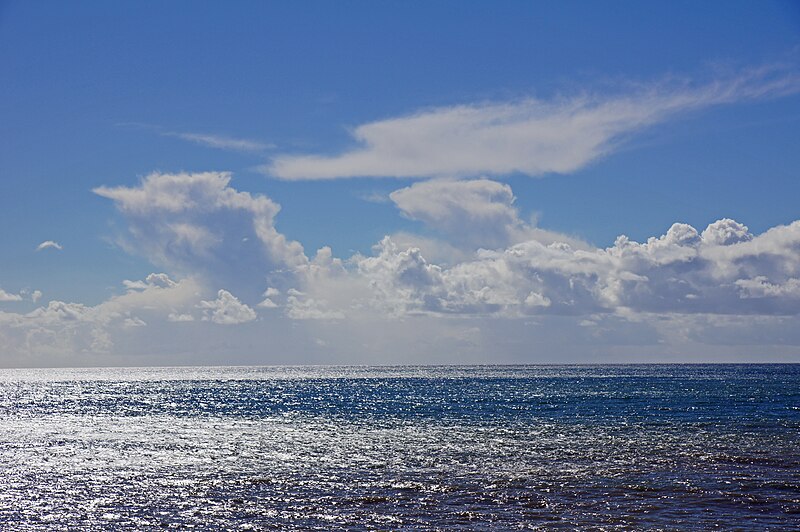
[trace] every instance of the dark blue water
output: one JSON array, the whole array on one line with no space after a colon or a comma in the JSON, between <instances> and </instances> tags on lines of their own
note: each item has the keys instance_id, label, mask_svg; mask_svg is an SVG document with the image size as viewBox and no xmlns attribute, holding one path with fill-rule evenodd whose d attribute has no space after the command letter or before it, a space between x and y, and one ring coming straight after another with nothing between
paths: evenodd
<instances>
[{"instance_id":1,"label":"dark blue water","mask_svg":"<svg viewBox=\"0 0 800 532\"><path fill-rule=\"evenodd\" d=\"M190 527L205 529L448 529L495 530L518 529L800 529L800 365L661 366L301 367L48 370L0 370L0 530L36 529Z\"/></svg>"}]
</instances>

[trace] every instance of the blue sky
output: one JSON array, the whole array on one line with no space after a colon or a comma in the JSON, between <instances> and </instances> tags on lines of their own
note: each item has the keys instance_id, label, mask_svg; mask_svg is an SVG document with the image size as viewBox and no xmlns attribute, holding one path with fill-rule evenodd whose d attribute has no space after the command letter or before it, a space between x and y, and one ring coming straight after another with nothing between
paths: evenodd
<instances>
[{"instance_id":1,"label":"blue sky","mask_svg":"<svg viewBox=\"0 0 800 532\"><path fill-rule=\"evenodd\" d=\"M800 155L800 11L795 2L453 2L113 3L7 2L0 4L0 294L0 338L6 343L4 365L442 361L544 361L800 359L796 329L800 303L797 233ZM621 235L639 243L666 235L676 221L702 231L721 218L740 223L724 230L742 235L726 253L710 249L722 240L674 240L696 255L649 256L647 264L594 259ZM532 243L568 242L576 254L556 269ZM587 252L597 269L579 272L589 296L562 292ZM534 253L524 265L485 255ZM178 211L157 199L183 194L188 202ZM314 262L316 250L328 246L333 266ZM233 193L247 193L255 203L230 203ZM183 282L186 293L172 301L168 293ZM68 324L59 303L78 312ZM492 283L502 271L511 271L503 287ZM748 333L735 322L748 323L765 321ZM168 282L147 279L152 272L169 276ZM271 233L252 232L259 219ZM423 277L408 277L412 262ZM277 207L256 205L261 196ZM48 240L61 246L35 249Z\"/></svg>"}]
</instances>

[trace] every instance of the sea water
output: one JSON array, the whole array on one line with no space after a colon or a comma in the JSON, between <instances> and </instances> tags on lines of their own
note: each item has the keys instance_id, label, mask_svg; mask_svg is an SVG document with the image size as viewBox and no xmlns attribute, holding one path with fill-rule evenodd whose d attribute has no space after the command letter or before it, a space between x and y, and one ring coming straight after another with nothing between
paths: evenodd
<instances>
[{"instance_id":1,"label":"sea water","mask_svg":"<svg viewBox=\"0 0 800 532\"><path fill-rule=\"evenodd\" d=\"M800 365L650 365L636 366L321 367L258 367L0 370L0 530L153 528L334 530L338 529L429 530L600 529L800 529Z\"/></svg>"}]
</instances>

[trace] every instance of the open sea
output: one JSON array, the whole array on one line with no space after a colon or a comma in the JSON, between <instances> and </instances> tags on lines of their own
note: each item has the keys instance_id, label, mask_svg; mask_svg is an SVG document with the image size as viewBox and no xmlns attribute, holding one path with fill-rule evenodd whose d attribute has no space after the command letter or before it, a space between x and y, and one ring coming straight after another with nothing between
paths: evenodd
<instances>
[{"instance_id":1,"label":"open sea","mask_svg":"<svg viewBox=\"0 0 800 532\"><path fill-rule=\"evenodd\" d=\"M313 367L233 367L0 370L0 530L193 528L201 529L376 530L629 530L800 530L800 365L635 365L623 366Z\"/></svg>"}]
</instances>

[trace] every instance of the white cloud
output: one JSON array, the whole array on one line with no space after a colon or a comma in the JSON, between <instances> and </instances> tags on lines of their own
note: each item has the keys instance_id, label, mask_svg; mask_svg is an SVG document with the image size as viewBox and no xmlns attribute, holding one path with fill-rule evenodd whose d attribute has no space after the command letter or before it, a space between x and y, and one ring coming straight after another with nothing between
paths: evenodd
<instances>
[{"instance_id":1,"label":"white cloud","mask_svg":"<svg viewBox=\"0 0 800 532\"><path fill-rule=\"evenodd\" d=\"M122 281L123 286L129 290L142 290L148 287L146 282L141 280L137 280L133 281L128 279Z\"/></svg>"},{"instance_id":2,"label":"white cloud","mask_svg":"<svg viewBox=\"0 0 800 532\"><path fill-rule=\"evenodd\" d=\"M254 310L241 302L227 290L219 289L216 300L206 301L201 301L197 307L204 310L203 320L209 320L215 323L225 325L233 325L255 320L257 315Z\"/></svg>"},{"instance_id":3,"label":"white cloud","mask_svg":"<svg viewBox=\"0 0 800 532\"><path fill-rule=\"evenodd\" d=\"M338 155L278 155L263 171L281 179L324 179L366 176L420 177L497 175L518 172L532 176L573 172L615 150L626 136L683 112L738 101L780 96L800 91L800 74L781 68L761 68L702 85L683 84L679 85L657 84L639 88L630 93L607 96L585 95L558 98L548 101L531 98L511 102L481 103L423 110L409 115L363 124L352 130L359 147Z\"/></svg>"},{"instance_id":4,"label":"white cloud","mask_svg":"<svg viewBox=\"0 0 800 532\"><path fill-rule=\"evenodd\" d=\"M257 304L258 307L263 308L277 308L278 306L272 299L268 298L264 298L262 301Z\"/></svg>"},{"instance_id":5,"label":"white cloud","mask_svg":"<svg viewBox=\"0 0 800 532\"><path fill-rule=\"evenodd\" d=\"M390 198L407 217L418 220L441 230L452 239L477 243L475 247L497 248L507 246L511 240L510 233L519 229L522 224L513 205L515 199L510 186L494 181L480 179L467 181L436 180L418 183L391 193Z\"/></svg>"},{"instance_id":6,"label":"white cloud","mask_svg":"<svg viewBox=\"0 0 800 532\"><path fill-rule=\"evenodd\" d=\"M21 301L23 296L16 294L12 294L7 292L0 288L0 302L4 302Z\"/></svg>"},{"instance_id":7,"label":"white cloud","mask_svg":"<svg viewBox=\"0 0 800 532\"><path fill-rule=\"evenodd\" d=\"M143 327L147 325L144 321L137 317L133 317L127 318L123 321L123 327L129 328L138 327Z\"/></svg>"},{"instance_id":8,"label":"white cloud","mask_svg":"<svg viewBox=\"0 0 800 532\"><path fill-rule=\"evenodd\" d=\"M779 284L771 283L766 276L756 276L755 278L749 279L738 279L734 284L741 289L741 297L746 298L788 298L797 300L797 304L800 305L800 278L790 278Z\"/></svg>"},{"instance_id":9,"label":"white cloud","mask_svg":"<svg viewBox=\"0 0 800 532\"><path fill-rule=\"evenodd\" d=\"M423 256L435 263L445 265L455 264L472 258L476 248L472 246L465 248L463 246L457 247L448 242L442 238L428 237L405 231L400 231L388 235L393 243L400 249L418 248Z\"/></svg>"},{"instance_id":10,"label":"white cloud","mask_svg":"<svg viewBox=\"0 0 800 532\"><path fill-rule=\"evenodd\" d=\"M191 308L199 299L200 286L192 279L186 279L176 282L161 274L151 274L143 281L126 282L127 291L94 306L54 300L25 314L0 312L0 326L9 336L6 347L9 351L56 354L61 353L104 352L112 350L115 346L112 338L115 332L145 326L144 317L157 321L180 309Z\"/></svg>"},{"instance_id":11,"label":"white cloud","mask_svg":"<svg viewBox=\"0 0 800 532\"><path fill-rule=\"evenodd\" d=\"M263 294L264 297L274 297L279 296L281 292L277 288L273 287L268 287Z\"/></svg>"},{"instance_id":12,"label":"white cloud","mask_svg":"<svg viewBox=\"0 0 800 532\"><path fill-rule=\"evenodd\" d=\"M489 180L420 182L390 195L402 214L420 221L437 234L433 238L401 233L382 239L372 255L337 259L327 246L308 259L300 247L276 232L273 221L279 207L266 198L235 191L227 174L149 175L138 187L102 188L97 192L113 199L130 226L129 248L164 262L165 272L123 282L124 292L94 306L54 300L28 313L0 312L0 338L5 356L43 356L49 365L70 353L77 357L166 352L164 361L196 361L195 352L206 352L210 363L239 352L263 353L264 359L247 359L246 363L417 362L485 362L487 353L497 353L496 361L587 361L596 354L606 360L641 360L642 349L656 357L679 353L685 358L755 357L742 346L757 345L775 359L796 357L800 326L800 221L755 235L739 222L723 218L700 231L682 222L639 244L622 235L606 250L537 228L519 216L510 187ZM242 291L215 281L239 277L250 281ZM211 325L252 322L269 307L254 326L222 328ZM172 272L183 269L184 278Z\"/></svg>"},{"instance_id":13,"label":"white cloud","mask_svg":"<svg viewBox=\"0 0 800 532\"><path fill-rule=\"evenodd\" d=\"M275 147L274 145L257 141L231 137L220 135L182 132L162 132L160 135L174 137L205 146L218 149L243 152L261 152Z\"/></svg>"},{"instance_id":14,"label":"white cloud","mask_svg":"<svg viewBox=\"0 0 800 532\"><path fill-rule=\"evenodd\" d=\"M282 308L285 315L296 320L360 321L377 316L400 318L411 316L464 316L514 319L529 316L572 316L598 323L598 316L614 315L633 322L644 316L714 315L723 316L765 316L798 315L797 284L800 277L800 221L753 236L744 224L728 219L717 220L702 231L678 222L662 235L639 244L622 235L607 249L599 249L561 234L541 230L520 219L509 186L484 179L469 181L436 180L401 189L390 196L405 215L420 220L449 240L458 242L458 249L443 241L404 233L382 239L373 256L356 255L344 261L333 256L329 247L321 248L313 259L296 266L283 289L260 287L261 297L250 297L255 307ZM467 234L459 240L459 231Z\"/></svg>"},{"instance_id":15,"label":"white cloud","mask_svg":"<svg viewBox=\"0 0 800 532\"><path fill-rule=\"evenodd\" d=\"M195 321L195 317L190 314L182 314L173 312L167 315L167 320L171 322L190 322Z\"/></svg>"},{"instance_id":16,"label":"white cloud","mask_svg":"<svg viewBox=\"0 0 800 532\"><path fill-rule=\"evenodd\" d=\"M273 300L281 295L281 291L273 287L268 287L262 295L264 299L256 305L261 308L277 308L279 305Z\"/></svg>"},{"instance_id":17,"label":"white cloud","mask_svg":"<svg viewBox=\"0 0 800 532\"><path fill-rule=\"evenodd\" d=\"M47 249L51 249L62 250L64 247L57 242L50 240L48 240L41 243L37 246L36 251L39 251Z\"/></svg>"},{"instance_id":18,"label":"white cloud","mask_svg":"<svg viewBox=\"0 0 800 532\"><path fill-rule=\"evenodd\" d=\"M46 322L69 322L86 321L90 319L92 315L92 308L78 303L69 303L55 300L49 302L47 306L38 308L27 315L27 317L37 319Z\"/></svg>"},{"instance_id":19,"label":"white cloud","mask_svg":"<svg viewBox=\"0 0 800 532\"><path fill-rule=\"evenodd\" d=\"M273 220L281 207L265 196L240 192L230 186L231 175L222 171L190 174L150 174L135 187L99 187L93 190L98 195L112 199L128 224L129 233L119 239L125 249L143 255L173 275L200 277L211 287L225 286L239 293L252 294L264 290L270 272L295 269L309 263L300 244L290 240L276 230Z\"/></svg>"},{"instance_id":20,"label":"white cloud","mask_svg":"<svg viewBox=\"0 0 800 532\"><path fill-rule=\"evenodd\" d=\"M377 247L378 254L373 257L367 257L357 261L358 274L368 281L375 302L386 312L398 315L418 311L441 311L441 302L446 296L446 289L443 284L442 268L428 263L417 248L401 251L387 236Z\"/></svg>"},{"instance_id":21,"label":"white cloud","mask_svg":"<svg viewBox=\"0 0 800 532\"><path fill-rule=\"evenodd\" d=\"M306 297L292 295L287 298L287 314L290 318L300 320L340 320L346 317L344 313L340 310L330 308L330 303L326 300L317 300Z\"/></svg>"},{"instance_id":22,"label":"white cloud","mask_svg":"<svg viewBox=\"0 0 800 532\"><path fill-rule=\"evenodd\" d=\"M727 218L725 218L711 224L703 231L702 236L703 241L709 244L726 245L753 240L753 235L749 233L748 228L742 224Z\"/></svg>"},{"instance_id":23,"label":"white cloud","mask_svg":"<svg viewBox=\"0 0 800 532\"><path fill-rule=\"evenodd\" d=\"M34 290L31 294L31 300L33 303L37 303L42 296L43 295L41 291L39 290Z\"/></svg>"},{"instance_id":24,"label":"white cloud","mask_svg":"<svg viewBox=\"0 0 800 532\"><path fill-rule=\"evenodd\" d=\"M127 289L132 291L137 290L143 290L154 287L161 288L170 288L174 287L178 284L170 278L166 273L151 273L143 280L129 281L131 280L123 280L123 284Z\"/></svg>"},{"instance_id":25,"label":"white cloud","mask_svg":"<svg viewBox=\"0 0 800 532\"><path fill-rule=\"evenodd\" d=\"M532 240L547 244L554 242L566 242L576 248L588 248L587 244L566 235L540 229L520 219L518 211L514 206L515 198L509 185L486 179L460 181L440 179L416 183L391 193L390 198L407 218L421 221L444 236L448 242L470 250L503 248L516 243Z\"/></svg>"},{"instance_id":26,"label":"white cloud","mask_svg":"<svg viewBox=\"0 0 800 532\"><path fill-rule=\"evenodd\" d=\"M477 251L471 258L449 266L428 261L418 248L401 248L387 236L377 247L374 257L353 256L346 269L325 275L323 267L308 279L300 300L292 302L292 308L300 301L312 301L328 313L338 311L355 318L371 313L397 317L416 315L464 315L512 318L530 315L564 315L583 316L615 314L632 321L643 315L800 315L800 221L753 236L743 224L725 218L709 225L702 233L687 224L676 223L663 235L639 244L621 235L612 247L577 249L564 242L544 243L531 239L502 249ZM290 311L291 317L305 317L302 313Z\"/></svg>"},{"instance_id":27,"label":"white cloud","mask_svg":"<svg viewBox=\"0 0 800 532\"><path fill-rule=\"evenodd\" d=\"M357 195L358 198L366 202L380 204L389 202L389 198L387 194L380 192L374 191L369 192L364 192Z\"/></svg>"}]
</instances>

